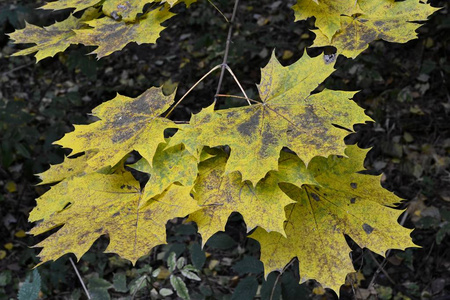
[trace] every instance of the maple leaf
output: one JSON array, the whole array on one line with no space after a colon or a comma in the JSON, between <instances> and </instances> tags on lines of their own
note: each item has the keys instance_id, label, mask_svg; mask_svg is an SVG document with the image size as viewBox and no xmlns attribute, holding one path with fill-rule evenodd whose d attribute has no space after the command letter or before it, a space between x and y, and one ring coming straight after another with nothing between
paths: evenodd
<instances>
[{"instance_id":1,"label":"maple leaf","mask_svg":"<svg viewBox=\"0 0 450 300\"><path fill-rule=\"evenodd\" d=\"M397 220L402 211L386 207L402 201L392 193L382 188L380 184L380 176L364 175L356 172L363 170L363 163L367 150L360 149L356 146L348 146L346 152L348 158L333 156L328 158L318 157L312 160L308 169L315 177L320 186L306 185L301 189L292 185L283 186L283 190L298 203L288 205L285 210L287 218L285 225L286 238L275 232L268 232L258 227L250 237L259 241L261 245L261 258L263 262L266 275L272 271L276 270L280 271L292 258L298 257L299 263L301 282L310 279L317 279L324 287L328 287L338 292L340 286L345 280L347 273L354 271L349 254L351 250L347 244L344 235L348 235L361 247L365 247L384 256L386 250L391 248L402 249L417 246L411 242L410 234L411 230L398 225Z\"/></svg>"},{"instance_id":2,"label":"maple leaf","mask_svg":"<svg viewBox=\"0 0 450 300\"><path fill-rule=\"evenodd\" d=\"M309 0L298 0L296 4L292 8L295 13L295 21L303 20L315 16L315 26L327 37L331 39L335 33L339 30L341 25L340 20L340 16L343 15L351 16L358 13L362 13L356 1L346 1L326 0L322 0L319 5L318 1Z\"/></svg>"},{"instance_id":3,"label":"maple leaf","mask_svg":"<svg viewBox=\"0 0 450 300\"><path fill-rule=\"evenodd\" d=\"M168 146L174 146L180 144L184 144L186 148L194 157L199 158L201 154L203 149L203 145L201 142L202 133L204 128L206 128L205 124L209 123L214 116L214 103L208 107L203 109L197 114L193 114L190 120L189 124L180 124L179 129L175 135L169 140Z\"/></svg>"},{"instance_id":4,"label":"maple leaf","mask_svg":"<svg viewBox=\"0 0 450 300\"><path fill-rule=\"evenodd\" d=\"M42 181L38 185L42 185L61 181L69 177L78 175L83 174L87 171L88 172L95 170L91 170L87 163L88 160L93 157L97 153L94 151L90 151L84 155L74 158L70 158L66 157L62 163L56 165L52 165L49 169L42 173L36 174Z\"/></svg>"},{"instance_id":5,"label":"maple leaf","mask_svg":"<svg viewBox=\"0 0 450 300\"><path fill-rule=\"evenodd\" d=\"M130 98L118 94L115 98L100 105L92 111L93 115L101 119L89 125L75 125L75 130L67 134L61 139L54 143L73 150L72 154L83 152L89 150L95 150L98 152L86 162L94 170L98 170L104 167L115 165L127 154L133 150L138 151L150 164L160 142L164 144L164 130L168 128L177 128L177 124L159 116L168 109L173 102L173 96L164 96L161 89L152 87L136 98Z\"/></svg>"},{"instance_id":6,"label":"maple leaf","mask_svg":"<svg viewBox=\"0 0 450 300\"><path fill-rule=\"evenodd\" d=\"M301 161L297 155L285 151L281 151L279 160L278 171L271 171L270 173L272 177L276 178L278 183L289 183L300 187L305 184L314 185L319 185L311 172L307 170L305 164Z\"/></svg>"},{"instance_id":7,"label":"maple leaf","mask_svg":"<svg viewBox=\"0 0 450 300\"><path fill-rule=\"evenodd\" d=\"M367 48L369 43L375 40L382 39L389 42L404 43L417 37L416 29L422 25L411 22L425 20L439 8L434 8L427 4L422 3L418 1L400 1L386 0L380 1L362 0L358 2L364 14L353 16L341 16L341 21L340 30L329 40L326 33L320 30L313 30L316 36L313 47L319 47L331 45L337 48L338 53L351 58L354 58Z\"/></svg>"},{"instance_id":8,"label":"maple leaf","mask_svg":"<svg viewBox=\"0 0 450 300\"><path fill-rule=\"evenodd\" d=\"M290 198L285 195L279 187L277 179L269 173L269 174L254 187L248 182L243 182L238 172L233 172L227 175L223 175L226 162L226 154L222 152L214 157L206 160L199 165L199 174L193 190L194 197L198 202L204 208L190 215L189 220L197 223L199 232L202 236L203 246L213 234L219 231L224 231L228 218L232 212L239 212L243 217L249 231L259 225L269 231L277 231L284 234L283 223L285 219L284 212L284 207L293 202Z\"/></svg>"},{"instance_id":9,"label":"maple leaf","mask_svg":"<svg viewBox=\"0 0 450 300\"><path fill-rule=\"evenodd\" d=\"M33 43L37 45L19 51L13 54L13 56L28 55L36 52L35 57L37 62L47 57L52 57L56 54L64 51L72 44L78 44L74 39L75 35L74 30L86 27L84 22L96 18L99 14L96 9L90 9L83 14L81 18L77 18L71 15L65 20L46 27L41 27L27 23L25 29L18 30L8 35L13 39L15 43Z\"/></svg>"},{"instance_id":10,"label":"maple leaf","mask_svg":"<svg viewBox=\"0 0 450 300\"><path fill-rule=\"evenodd\" d=\"M91 53L96 53L98 59L120 50L130 43L135 42L139 45L145 43L155 43L164 27L160 24L175 15L169 11L169 7L166 5L159 9L155 9L147 13L133 23L126 23L122 21L115 21L114 19L107 17L86 22L91 28L80 30L75 30L76 35L73 41L89 46L99 46Z\"/></svg>"},{"instance_id":11,"label":"maple leaf","mask_svg":"<svg viewBox=\"0 0 450 300\"><path fill-rule=\"evenodd\" d=\"M199 209L197 203L189 194L191 188L174 185L170 186L165 192L151 200L146 205L139 207L142 196L138 183L130 173L106 175L94 173L66 180L55 186L46 194L39 198L37 206L30 215L30 222L46 218L29 232L34 235L41 234L58 226L65 225L56 232L34 247L43 247L40 256L42 263L50 260L54 260L67 253L74 253L78 259L83 255L100 236L107 234L111 240L105 252L116 253L134 263L154 247L166 243L166 221L176 217L183 217Z\"/></svg>"},{"instance_id":12,"label":"maple leaf","mask_svg":"<svg viewBox=\"0 0 450 300\"><path fill-rule=\"evenodd\" d=\"M180 183L184 186L193 186L198 170L198 163L196 158L192 155L180 144L176 146L167 148L167 144L160 144L158 147L154 156L152 166L144 159L139 160L136 164L129 166L139 171L150 174L150 179L146 184L144 193L143 194L143 202L157 195L162 193L167 187L176 182Z\"/></svg>"},{"instance_id":13,"label":"maple leaf","mask_svg":"<svg viewBox=\"0 0 450 300\"><path fill-rule=\"evenodd\" d=\"M193 130L179 131L184 137L173 136L180 141L185 139L187 144L197 141L198 145L205 145L211 147L226 145L230 146L231 153L225 169L225 174L237 171L241 172L243 181L249 180L254 184L263 177L271 170L277 170L279 153L283 147L287 147L296 153L306 164L315 156L327 156L333 154L343 154L345 147L343 139L349 132L335 127L331 124L336 124L351 131L354 124L371 120L357 104L349 100L355 93L349 92L325 90L320 93L310 95L314 89L334 71L332 64L327 64L322 57L311 58L306 53L298 62L284 68L273 55L267 66L262 69L262 77L261 82L258 86L262 102L251 106L219 110L210 116L205 112L205 117L197 117L203 120L203 127L200 135ZM196 123L195 128L200 126Z\"/></svg>"},{"instance_id":14,"label":"maple leaf","mask_svg":"<svg viewBox=\"0 0 450 300\"><path fill-rule=\"evenodd\" d=\"M181 3L185 3L188 7L197 0L168 0L164 1L156 0L106 0L103 4L103 12L107 15L111 16L115 18L121 17L123 21L128 22L135 22L137 14L143 13L144 6L149 3L160 2L164 3L167 2L171 7L177 4Z\"/></svg>"},{"instance_id":15,"label":"maple leaf","mask_svg":"<svg viewBox=\"0 0 450 300\"><path fill-rule=\"evenodd\" d=\"M100 2L102 0L59 0L57 1L49 2L44 5L39 9L56 10L61 10L69 8L75 8L74 13L93 6Z\"/></svg>"}]
</instances>

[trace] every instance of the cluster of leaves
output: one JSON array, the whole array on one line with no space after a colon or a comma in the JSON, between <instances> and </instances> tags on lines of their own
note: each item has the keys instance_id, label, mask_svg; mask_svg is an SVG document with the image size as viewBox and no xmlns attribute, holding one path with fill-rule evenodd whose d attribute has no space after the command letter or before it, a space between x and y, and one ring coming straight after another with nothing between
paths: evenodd
<instances>
[{"instance_id":1,"label":"cluster of leaves","mask_svg":"<svg viewBox=\"0 0 450 300\"><path fill-rule=\"evenodd\" d=\"M338 291L347 274L353 270L344 234L349 235L358 245L383 255L387 249L413 247L408 230L396 224L400 212L390 208L401 200L380 186L380 177L361 174L366 151L354 146L346 146L343 140L356 124L372 120L351 100L354 92L315 89L334 71L333 56L310 57L305 53L300 60L288 66L282 66L274 56L262 70L258 101L244 97L252 105L215 111L214 104L193 116L187 125L167 119L165 112L174 104L174 96L164 95L160 88L151 88L134 99L119 95L95 108L92 113L100 120L88 125L77 125L74 130L56 143L72 150L72 157L40 174L43 184L59 182L37 200L38 204L30 215L30 221L42 220L30 233L37 235L63 225L59 230L36 246L44 248L40 255L42 262L56 259L70 251L80 258L101 235L109 235L110 243L106 251L115 253L134 262L154 247L166 242L166 222L174 217L187 217L196 223L204 243L217 232L223 230L231 213L240 212L252 237L261 243L261 257L266 275L275 270L281 271L296 256L299 260L301 280L316 279L324 286ZM99 58L121 49L130 42L154 44L162 28L161 23L171 17L170 6L182 2L188 5L193 1L175 1L145 10L145 4L153 1L79 1L62 0L48 4L43 8L56 9L75 7L76 11L86 9L79 19L72 15L66 20L45 28L30 25L10 35L17 42L37 44L16 54L21 55L36 52L37 61L65 50L73 42L98 47L94 52ZM334 45L339 53L354 58L374 39L403 42L415 37L415 30L419 25L406 22L426 19L435 9L418 2L358 1L346 7L333 1L299 0L294 9L298 20L315 15L318 28L315 46ZM138 182L130 168L149 175L150 180ZM127 158L135 150L142 158L134 164L129 164ZM394 31L403 25L402 32Z\"/></svg>"}]
</instances>

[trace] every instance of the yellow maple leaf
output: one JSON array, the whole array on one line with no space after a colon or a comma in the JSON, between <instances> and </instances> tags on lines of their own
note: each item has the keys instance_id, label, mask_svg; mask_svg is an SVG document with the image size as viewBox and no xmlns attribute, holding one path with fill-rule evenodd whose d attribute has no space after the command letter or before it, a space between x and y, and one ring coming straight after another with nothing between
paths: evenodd
<instances>
[{"instance_id":1,"label":"yellow maple leaf","mask_svg":"<svg viewBox=\"0 0 450 300\"><path fill-rule=\"evenodd\" d=\"M101 235L108 235L110 242L105 252L116 253L134 263L142 256L150 252L152 248L166 242L166 224L168 220L177 217L184 217L200 208L190 194L191 187L172 185L160 195L140 207L142 196L139 184L128 171L124 173L109 175L94 173L65 180L54 187L40 198L36 207L30 214L30 221L35 221L43 218L44 220L32 229L29 233L36 235L41 234L58 226L64 226L34 247L44 247L39 255L42 263L51 260L55 260L67 253L74 253L79 259Z\"/></svg>"},{"instance_id":2,"label":"yellow maple leaf","mask_svg":"<svg viewBox=\"0 0 450 300\"><path fill-rule=\"evenodd\" d=\"M95 151L88 151L86 154L75 158L70 158L66 157L62 163L55 165L51 165L49 169L42 173L36 174L42 181L37 185L42 185L57 182L69 177L78 175L86 172L95 171L90 169L87 163L87 161L95 155Z\"/></svg>"},{"instance_id":3,"label":"yellow maple leaf","mask_svg":"<svg viewBox=\"0 0 450 300\"><path fill-rule=\"evenodd\" d=\"M61 10L69 8L75 8L74 13L93 6L100 2L102 0L59 0L57 1L49 2L44 5L39 9L57 10Z\"/></svg>"},{"instance_id":4,"label":"yellow maple leaf","mask_svg":"<svg viewBox=\"0 0 450 300\"><path fill-rule=\"evenodd\" d=\"M88 125L75 125L75 130L67 134L61 139L54 143L73 150L72 154L93 150L98 151L93 157L87 160L88 165L93 171L117 164L124 156L133 150L138 151L150 164L159 144L164 142L164 130L168 128L177 128L177 124L159 116L168 109L173 102L173 96L166 96L162 94L161 88L152 87L136 98L131 98L119 95L95 108L92 113L101 120Z\"/></svg>"},{"instance_id":5,"label":"yellow maple leaf","mask_svg":"<svg viewBox=\"0 0 450 300\"><path fill-rule=\"evenodd\" d=\"M160 2L164 3L168 3L171 7L175 5L180 3L184 3L188 6L197 0L168 0L164 1L158 0L106 0L103 4L103 11L105 14L115 18L121 17L123 21L128 22L133 22L136 20L136 16L143 13L144 6L149 3Z\"/></svg>"},{"instance_id":6,"label":"yellow maple leaf","mask_svg":"<svg viewBox=\"0 0 450 300\"><path fill-rule=\"evenodd\" d=\"M349 99L353 97L354 92L349 92L325 90L321 93L311 94L334 70L332 64L328 64L321 56L312 58L305 54L298 62L284 68L273 55L267 66L262 69L262 82L258 85L261 102L254 105L215 111L215 113L207 112L197 119L202 119L202 130L200 134L195 130L180 131L183 137L178 138L178 133L173 136L181 142L184 138L189 145L194 141L199 145L205 145L211 147L227 145L231 148L231 153L225 169L225 175L238 170L242 175L242 181L250 180L254 185L271 170L277 170L279 153L283 147L287 147L294 151L306 164L315 156L327 156L333 154L343 154L345 147L343 139L350 132L331 125L336 124L351 131L354 124L371 120L358 105ZM200 124L196 124L195 128L199 128Z\"/></svg>"},{"instance_id":7,"label":"yellow maple leaf","mask_svg":"<svg viewBox=\"0 0 450 300\"><path fill-rule=\"evenodd\" d=\"M331 40L333 36L340 28L340 16L342 15L351 16L358 13L362 13L356 1L347 1L325 0L319 2L311 0L298 0L296 4L292 8L295 14L295 21L303 20L315 16L315 26L327 37Z\"/></svg>"},{"instance_id":8,"label":"yellow maple leaf","mask_svg":"<svg viewBox=\"0 0 450 300\"><path fill-rule=\"evenodd\" d=\"M168 145L173 146L183 143L188 151L197 158L199 158L203 150L203 145L199 143L201 135L203 131L204 125L210 122L214 115L214 104L208 107L203 109L197 114L193 114L190 120L189 124L180 124L178 132L170 139Z\"/></svg>"},{"instance_id":9,"label":"yellow maple leaf","mask_svg":"<svg viewBox=\"0 0 450 300\"><path fill-rule=\"evenodd\" d=\"M382 188L380 184L380 176L363 175L355 172L363 170L363 163L367 150L362 150L355 146L348 146L346 153L349 158L333 156L328 158L318 157L313 160L307 168L315 177L320 186L306 185L301 189L292 185L284 185L283 190L298 203L287 205L285 210L287 218L285 225L286 238L276 232L268 232L258 227L250 237L259 241L261 245L261 258L263 262L266 275L275 270L281 271L292 258L298 257L299 263L301 282L310 279L316 279L324 286L339 292L339 287L344 283L347 274L354 271L349 255L350 249L343 234L349 235L360 247L365 247L384 256L388 248L403 249L417 246L411 242L410 234L411 230L398 225L397 220L402 211L386 207L402 201L392 193Z\"/></svg>"},{"instance_id":10,"label":"yellow maple leaf","mask_svg":"<svg viewBox=\"0 0 450 300\"><path fill-rule=\"evenodd\" d=\"M52 57L56 54L65 51L71 44L75 44L79 43L74 40L75 35L74 30L86 27L85 22L96 18L99 14L96 9L92 9L86 11L81 18L77 18L71 15L65 20L46 27L41 27L27 23L25 29L18 30L8 35L13 39L15 43L33 43L37 45L19 51L13 54L13 56L28 55L36 52L35 57L37 62L47 57Z\"/></svg>"},{"instance_id":11,"label":"yellow maple leaf","mask_svg":"<svg viewBox=\"0 0 450 300\"><path fill-rule=\"evenodd\" d=\"M135 42L139 45L145 43L155 43L164 27L160 24L175 15L169 11L169 6L165 6L152 10L144 15L133 23L126 23L123 21L117 21L108 17L92 20L85 23L92 28L79 30L75 30L76 35L72 40L87 46L99 46L91 53L96 53L98 59L120 50L130 43Z\"/></svg>"},{"instance_id":12,"label":"yellow maple leaf","mask_svg":"<svg viewBox=\"0 0 450 300\"><path fill-rule=\"evenodd\" d=\"M417 0L411 1L405 1L383 0L378 1L366 0L358 1L363 13L355 16L341 16L339 31L329 41L329 37L319 26L319 30L314 30L316 38L312 47L332 46L336 47L338 53L350 58L354 58L367 48L369 43L375 40L382 39L389 42L404 43L417 37L416 29L422 25L411 22L425 20L438 9Z\"/></svg>"},{"instance_id":13,"label":"yellow maple leaf","mask_svg":"<svg viewBox=\"0 0 450 300\"><path fill-rule=\"evenodd\" d=\"M221 153L212 158L206 160L199 165L199 174L193 191L194 197L203 208L189 216L189 220L197 223L199 232L202 236L203 245L216 232L225 230L225 226L229 217L232 212L239 212L243 217L249 231L259 225L269 231L275 230L284 234L283 223L285 219L284 214L284 207L293 201L285 195L279 187L277 178L269 174L254 187L248 181L243 182L238 172L234 172L227 175L223 174L227 158L225 154Z\"/></svg>"},{"instance_id":14,"label":"yellow maple leaf","mask_svg":"<svg viewBox=\"0 0 450 300\"><path fill-rule=\"evenodd\" d=\"M129 166L139 171L150 174L150 178L146 184L143 194L143 200L142 205L147 200L163 192L167 187L176 182L181 184L184 186L193 186L198 170L198 164L197 159L186 150L182 144L172 147L166 149L167 145L162 143L159 146L153 158L152 166L144 159L139 160L137 163Z\"/></svg>"}]
</instances>

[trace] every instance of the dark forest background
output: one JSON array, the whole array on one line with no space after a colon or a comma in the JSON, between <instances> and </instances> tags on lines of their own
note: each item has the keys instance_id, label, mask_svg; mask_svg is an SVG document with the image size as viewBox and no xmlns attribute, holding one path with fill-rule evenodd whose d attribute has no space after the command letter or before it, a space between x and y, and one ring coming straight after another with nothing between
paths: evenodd
<instances>
[{"instance_id":1,"label":"dark forest background","mask_svg":"<svg viewBox=\"0 0 450 300\"><path fill-rule=\"evenodd\" d=\"M33 226L26 221L36 198L47 190L47 186L36 186L38 179L34 175L61 161L66 151L51 144L73 129L72 124L85 124L90 121L88 113L99 104L114 97L117 92L134 98L151 86L163 86L166 92L173 91L177 85L177 98L181 97L210 68L222 62L228 25L219 12L206 0L200 0L187 10L182 4L174 9L179 14L165 23L167 27L156 45L129 45L123 50L100 60L89 54L94 48L73 45L65 52L37 63L33 57L11 57L12 53L25 46L12 44L7 35L27 22L39 25L49 25L68 16L70 11L53 12L36 10L44 2L27 0L0 0L0 300L16 298L19 289L33 272L39 250L31 247L42 239L25 234ZM337 71L324 83L329 88L360 91L354 100L377 122L359 126L358 132L347 138L363 147L373 147L366 160L366 165L372 174L384 173L382 185L406 200L402 206L408 213L404 226L415 229L412 235L414 242L423 247L391 252L387 260L365 249L360 249L349 240L357 276L350 278L341 289L341 299L450 299L450 112L450 32L449 1L432 0L431 5L444 8L437 12L418 30L420 38L404 44L392 44L377 40L355 60L338 58ZM99 240L76 264L94 299L151 299L163 288L171 289L167 259L172 251L198 268L202 281L185 280L192 299L252 299L256 287L258 299L316 299L334 299L338 296L330 291L318 288L314 280L298 285L299 275L294 265L281 276L274 272L264 281L257 242L246 238L245 228L239 215L231 215L226 232L216 235L201 252L195 225L176 220L168 222L169 244L158 247L134 266L115 255L102 253L108 242L107 238ZM314 20L294 22L292 1L245 0L240 4L228 63L242 83L250 98L257 93L255 84L260 81L260 70L268 61L273 50L284 65L297 61L313 40ZM37 267L41 280L39 297L43 299L86 299L69 259L70 255L65 255L60 260ZM218 74L207 78L177 109L173 118L188 120L191 114L212 103L218 80ZM230 17L234 0L213 0L219 9ZM239 91L231 78L226 77L222 91L239 95ZM236 106L235 99L221 99L220 107ZM323 49L307 49L311 55L318 55ZM177 299L175 294L164 299Z\"/></svg>"}]
</instances>

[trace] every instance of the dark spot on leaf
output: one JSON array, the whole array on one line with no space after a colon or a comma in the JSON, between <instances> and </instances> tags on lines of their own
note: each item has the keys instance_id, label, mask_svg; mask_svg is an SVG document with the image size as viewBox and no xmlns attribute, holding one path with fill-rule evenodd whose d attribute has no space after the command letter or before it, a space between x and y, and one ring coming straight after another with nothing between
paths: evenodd
<instances>
[{"instance_id":1,"label":"dark spot on leaf","mask_svg":"<svg viewBox=\"0 0 450 300\"><path fill-rule=\"evenodd\" d=\"M118 11L114 11L111 13L111 17L115 20L118 20L120 17L117 12Z\"/></svg>"},{"instance_id":2,"label":"dark spot on leaf","mask_svg":"<svg viewBox=\"0 0 450 300\"><path fill-rule=\"evenodd\" d=\"M356 200L356 198L351 198L350 201L351 204L355 204Z\"/></svg>"},{"instance_id":3,"label":"dark spot on leaf","mask_svg":"<svg viewBox=\"0 0 450 300\"><path fill-rule=\"evenodd\" d=\"M127 189L130 190L133 188L132 186L128 185L127 184Z\"/></svg>"},{"instance_id":4,"label":"dark spot on leaf","mask_svg":"<svg viewBox=\"0 0 450 300\"><path fill-rule=\"evenodd\" d=\"M351 188L356 189L357 187L357 183L350 183Z\"/></svg>"},{"instance_id":5,"label":"dark spot on leaf","mask_svg":"<svg viewBox=\"0 0 450 300\"><path fill-rule=\"evenodd\" d=\"M226 117L227 119L231 119L235 118L237 114L236 111L230 111L226 113Z\"/></svg>"},{"instance_id":6,"label":"dark spot on leaf","mask_svg":"<svg viewBox=\"0 0 450 300\"><path fill-rule=\"evenodd\" d=\"M319 188L316 186L313 188L317 191L319 191Z\"/></svg>"},{"instance_id":7,"label":"dark spot on leaf","mask_svg":"<svg viewBox=\"0 0 450 300\"><path fill-rule=\"evenodd\" d=\"M210 122L211 118L211 115L206 115L201 121L205 123Z\"/></svg>"},{"instance_id":8,"label":"dark spot on leaf","mask_svg":"<svg viewBox=\"0 0 450 300\"><path fill-rule=\"evenodd\" d=\"M240 134L245 136L249 136L253 135L255 131L256 131L259 124L260 112L261 111L259 111L254 114L245 122L238 126L238 128L237 128Z\"/></svg>"},{"instance_id":9,"label":"dark spot on leaf","mask_svg":"<svg viewBox=\"0 0 450 300\"><path fill-rule=\"evenodd\" d=\"M68 168L67 171L69 172L73 171L73 168Z\"/></svg>"},{"instance_id":10,"label":"dark spot on leaf","mask_svg":"<svg viewBox=\"0 0 450 300\"><path fill-rule=\"evenodd\" d=\"M320 199L318 195L314 193L311 193L311 196L314 200L319 201L320 201Z\"/></svg>"},{"instance_id":11,"label":"dark spot on leaf","mask_svg":"<svg viewBox=\"0 0 450 300\"><path fill-rule=\"evenodd\" d=\"M362 227L363 227L364 231L368 234L371 234L373 232L374 228L371 226L365 223L364 223Z\"/></svg>"},{"instance_id":12,"label":"dark spot on leaf","mask_svg":"<svg viewBox=\"0 0 450 300\"><path fill-rule=\"evenodd\" d=\"M112 217L116 217L120 215L120 212L117 212L113 214Z\"/></svg>"},{"instance_id":13,"label":"dark spot on leaf","mask_svg":"<svg viewBox=\"0 0 450 300\"><path fill-rule=\"evenodd\" d=\"M384 25L386 23L382 21L375 21L374 24L376 27L380 27Z\"/></svg>"},{"instance_id":14,"label":"dark spot on leaf","mask_svg":"<svg viewBox=\"0 0 450 300\"><path fill-rule=\"evenodd\" d=\"M125 185L123 185L119 188L124 189L125 187Z\"/></svg>"},{"instance_id":15,"label":"dark spot on leaf","mask_svg":"<svg viewBox=\"0 0 450 300\"><path fill-rule=\"evenodd\" d=\"M114 135L111 139L113 143L121 143L126 141L135 136L136 136L137 132L141 130L146 124L144 123L136 123L132 125L131 124L129 125L134 127L121 128L117 128L113 127L112 129L116 131ZM136 120L138 118L134 118L136 122L139 122L139 120Z\"/></svg>"},{"instance_id":16,"label":"dark spot on leaf","mask_svg":"<svg viewBox=\"0 0 450 300\"><path fill-rule=\"evenodd\" d=\"M261 157L270 157L271 155L270 151L272 148L274 144L275 146L277 142L277 138L271 133L270 128L268 128L262 132L262 147L260 148L259 155Z\"/></svg>"}]
</instances>

